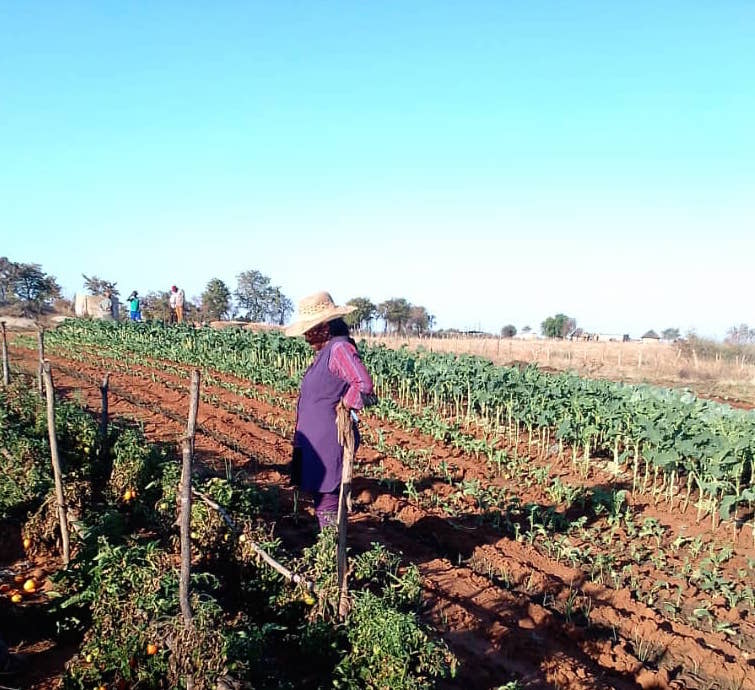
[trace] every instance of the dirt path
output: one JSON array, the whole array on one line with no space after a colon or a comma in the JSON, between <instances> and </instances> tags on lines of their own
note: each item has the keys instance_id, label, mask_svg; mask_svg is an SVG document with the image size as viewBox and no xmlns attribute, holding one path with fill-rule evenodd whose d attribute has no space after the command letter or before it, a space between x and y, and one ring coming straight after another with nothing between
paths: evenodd
<instances>
[{"instance_id":1,"label":"dirt path","mask_svg":"<svg viewBox=\"0 0 755 690\"><path fill-rule=\"evenodd\" d=\"M722 634L704 634L682 622L670 621L632 598L627 590L616 590L586 581L584 573L547 558L528 544L503 536L493 528L463 518L455 519L404 498L396 487L375 477L362 476L354 484L356 511L350 522L350 542L356 550L378 541L398 550L419 567L426 583L424 618L438 630L463 663L458 676L448 687L495 688L516 677L526 688L742 688L755 689L753 661ZM284 473L291 446L284 435L293 426L293 411L240 395L221 386L204 384L198 422L197 457L208 469L223 472L227 462L258 482L279 486L285 511L277 526L286 543L301 544L314 537L313 519L296 521L287 508L291 500ZM174 442L182 432L187 408L188 378L142 366L123 371L113 362L110 404L111 415L140 419L150 441ZM406 433L384 422L369 420L368 426L381 428L394 448L421 449L433 447L432 468L451 459L462 479L486 479L478 459L443 447L418 433ZM99 408L101 368L59 357L51 357L60 394L79 397L93 412ZM396 457L366 447L360 453L365 470L380 464L402 484L413 476ZM12 357L31 372L36 365L34 352L13 348ZM564 615L575 598L590 610L585 619ZM430 483L423 491L442 492L442 482ZM249 383L224 375L215 376L248 388ZM557 470L569 477L568 466ZM531 499L540 496L533 488Z\"/></svg>"}]
</instances>

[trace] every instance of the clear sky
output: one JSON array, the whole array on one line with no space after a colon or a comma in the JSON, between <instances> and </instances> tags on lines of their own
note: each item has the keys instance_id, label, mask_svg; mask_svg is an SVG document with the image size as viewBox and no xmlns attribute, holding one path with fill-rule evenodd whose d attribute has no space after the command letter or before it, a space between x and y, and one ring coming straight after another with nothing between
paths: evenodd
<instances>
[{"instance_id":1,"label":"clear sky","mask_svg":"<svg viewBox=\"0 0 755 690\"><path fill-rule=\"evenodd\" d=\"M20 2L0 0L0 254L16 261L37 262L57 277L69 296L82 287L81 272L117 281L122 293L183 286L188 297L199 296L210 277L221 277L233 288L239 271L254 268L270 276L293 300L325 288L340 302L363 295L377 302L397 296L426 307L443 327L498 329L505 324L538 326L548 315L565 312L588 330L632 333L675 327L721 338L729 326L744 321L755 327L755 2L715 1L557 2L553 0L326 2Z\"/></svg>"}]
</instances>

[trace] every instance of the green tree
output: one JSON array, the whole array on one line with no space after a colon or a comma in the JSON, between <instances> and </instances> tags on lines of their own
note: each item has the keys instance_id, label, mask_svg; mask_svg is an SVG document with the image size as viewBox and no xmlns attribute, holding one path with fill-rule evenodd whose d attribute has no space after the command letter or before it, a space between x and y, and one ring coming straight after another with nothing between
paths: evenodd
<instances>
[{"instance_id":1,"label":"green tree","mask_svg":"<svg viewBox=\"0 0 755 690\"><path fill-rule=\"evenodd\" d=\"M142 314L143 320L169 321L171 311L169 302L171 294L167 291L151 291L142 297L140 301L140 307Z\"/></svg>"},{"instance_id":2,"label":"green tree","mask_svg":"<svg viewBox=\"0 0 755 690\"><path fill-rule=\"evenodd\" d=\"M208 283L201 297L201 311L202 317L208 320L220 320L229 314L231 309L231 293L225 282L218 278L213 278Z\"/></svg>"},{"instance_id":3,"label":"green tree","mask_svg":"<svg viewBox=\"0 0 755 690\"><path fill-rule=\"evenodd\" d=\"M576 325L576 320L562 313L547 318L541 325L542 332L546 337L555 338L564 338L566 334L575 329Z\"/></svg>"},{"instance_id":4,"label":"green tree","mask_svg":"<svg viewBox=\"0 0 755 690\"><path fill-rule=\"evenodd\" d=\"M6 304L10 303L16 299L14 287L18 265L14 262L10 261L7 257L0 257L0 305Z\"/></svg>"},{"instance_id":5,"label":"green tree","mask_svg":"<svg viewBox=\"0 0 755 690\"><path fill-rule=\"evenodd\" d=\"M266 315L266 319L273 323L281 326L286 323L288 317L292 314L294 309L292 300L282 293L279 286L269 288L266 298L267 308Z\"/></svg>"},{"instance_id":6,"label":"green tree","mask_svg":"<svg viewBox=\"0 0 755 690\"><path fill-rule=\"evenodd\" d=\"M238 284L235 293L239 309L243 312L246 319L255 322L263 322L268 312L267 300L269 295L270 285L270 278L255 270L247 270L237 275Z\"/></svg>"},{"instance_id":7,"label":"green tree","mask_svg":"<svg viewBox=\"0 0 755 690\"><path fill-rule=\"evenodd\" d=\"M293 310L293 302L282 292L280 287L272 285L269 277L256 270L249 270L241 273L237 276L238 282L235 294L239 308L244 314L244 318L254 322L268 322L283 325Z\"/></svg>"},{"instance_id":8,"label":"green tree","mask_svg":"<svg viewBox=\"0 0 755 690\"><path fill-rule=\"evenodd\" d=\"M22 302L24 313L41 313L43 306L59 296L61 288L54 277L43 272L39 264L27 264L19 263L15 265L12 290L17 299Z\"/></svg>"},{"instance_id":9,"label":"green tree","mask_svg":"<svg viewBox=\"0 0 755 690\"><path fill-rule=\"evenodd\" d=\"M417 335L422 335L431 329L434 323L435 317L427 312L426 308L422 306L411 306L406 326L410 332Z\"/></svg>"},{"instance_id":10,"label":"green tree","mask_svg":"<svg viewBox=\"0 0 755 690\"><path fill-rule=\"evenodd\" d=\"M94 275L90 277L82 273L82 277L84 278L84 288L92 295L100 295L104 294L106 290L110 291L112 296L117 296L120 294L117 288L117 282L108 281L100 278L98 276Z\"/></svg>"},{"instance_id":11,"label":"green tree","mask_svg":"<svg viewBox=\"0 0 755 690\"><path fill-rule=\"evenodd\" d=\"M516 327L511 324L507 324L501 328L501 337L506 338L512 338L516 335L517 331Z\"/></svg>"},{"instance_id":12,"label":"green tree","mask_svg":"<svg viewBox=\"0 0 755 690\"><path fill-rule=\"evenodd\" d=\"M354 311L343 318L349 326L361 330L367 330L371 331L371 325L373 320L377 314L377 307L369 298L363 297L357 297L349 300L346 304L357 307Z\"/></svg>"},{"instance_id":13,"label":"green tree","mask_svg":"<svg viewBox=\"0 0 755 690\"><path fill-rule=\"evenodd\" d=\"M405 298L395 298L385 301L378 305L377 310L379 317L384 320L384 332L391 330L398 332L405 332L405 328L410 316L411 310L411 305Z\"/></svg>"},{"instance_id":14,"label":"green tree","mask_svg":"<svg viewBox=\"0 0 755 690\"><path fill-rule=\"evenodd\" d=\"M676 340L680 338L680 330L677 328L667 328L662 331L662 338L666 340Z\"/></svg>"}]
</instances>

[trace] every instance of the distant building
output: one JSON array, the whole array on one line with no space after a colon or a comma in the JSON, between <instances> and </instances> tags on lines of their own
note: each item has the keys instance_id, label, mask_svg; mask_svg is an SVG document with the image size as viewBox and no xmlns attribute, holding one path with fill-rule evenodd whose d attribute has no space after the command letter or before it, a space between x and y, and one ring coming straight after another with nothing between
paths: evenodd
<instances>
[{"instance_id":1,"label":"distant building","mask_svg":"<svg viewBox=\"0 0 755 690\"><path fill-rule=\"evenodd\" d=\"M518 333L511 338L521 340L537 340L542 338L534 331L530 331L528 332L524 332Z\"/></svg>"},{"instance_id":2,"label":"distant building","mask_svg":"<svg viewBox=\"0 0 755 690\"><path fill-rule=\"evenodd\" d=\"M595 340L605 342L628 342L630 339L628 334L604 333L600 333L595 335Z\"/></svg>"},{"instance_id":3,"label":"distant building","mask_svg":"<svg viewBox=\"0 0 755 690\"><path fill-rule=\"evenodd\" d=\"M99 320L119 320L119 302L116 296L111 295L108 308L103 308L104 300L106 299L104 295L90 295L79 293L74 294L74 312L77 317L87 317Z\"/></svg>"},{"instance_id":4,"label":"distant building","mask_svg":"<svg viewBox=\"0 0 755 690\"><path fill-rule=\"evenodd\" d=\"M581 328L577 328L569 333L566 338L573 341L591 341L614 342L628 342L630 339L628 334L604 333L592 333L585 331Z\"/></svg>"},{"instance_id":5,"label":"distant building","mask_svg":"<svg viewBox=\"0 0 755 690\"><path fill-rule=\"evenodd\" d=\"M659 343L661 339L659 335L653 330L649 330L642 336L641 341L644 343Z\"/></svg>"}]
</instances>

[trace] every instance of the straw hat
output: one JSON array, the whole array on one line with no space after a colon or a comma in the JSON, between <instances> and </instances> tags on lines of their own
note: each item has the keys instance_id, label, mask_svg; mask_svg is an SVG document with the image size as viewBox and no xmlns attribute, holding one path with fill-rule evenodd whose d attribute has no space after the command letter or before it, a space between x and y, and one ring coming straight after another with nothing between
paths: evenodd
<instances>
[{"instance_id":1,"label":"straw hat","mask_svg":"<svg viewBox=\"0 0 755 690\"><path fill-rule=\"evenodd\" d=\"M285 335L290 336L300 336L310 329L318 325L335 319L352 312L357 308L353 306L336 306L330 294L323 291L304 298L298 303L298 320L285 329Z\"/></svg>"}]
</instances>

